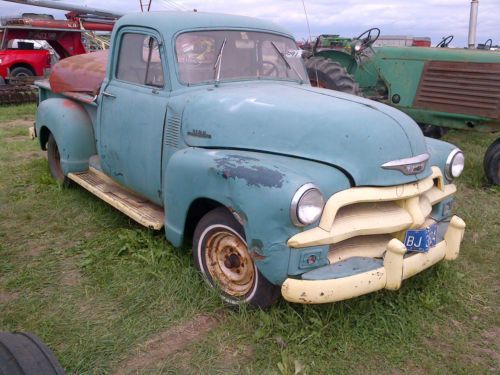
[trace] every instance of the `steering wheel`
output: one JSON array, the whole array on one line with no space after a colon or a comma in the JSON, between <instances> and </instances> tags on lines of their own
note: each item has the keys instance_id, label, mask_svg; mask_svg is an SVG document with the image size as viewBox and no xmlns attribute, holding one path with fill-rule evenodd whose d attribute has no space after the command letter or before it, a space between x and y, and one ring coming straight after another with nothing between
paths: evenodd
<instances>
[{"instance_id":1,"label":"steering wheel","mask_svg":"<svg viewBox=\"0 0 500 375\"><path fill-rule=\"evenodd\" d=\"M262 75L264 76L277 77L278 75L278 69L277 65L269 61L263 61L261 64Z\"/></svg>"},{"instance_id":2,"label":"steering wheel","mask_svg":"<svg viewBox=\"0 0 500 375\"><path fill-rule=\"evenodd\" d=\"M445 37L435 46L438 48L447 48L449 44L450 44L454 37L453 35L449 35Z\"/></svg>"},{"instance_id":3,"label":"steering wheel","mask_svg":"<svg viewBox=\"0 0 500 375\"><path fill-rule=\"evenodd\" d=\"M370 46L379 38L380 34L380 29L375 27L367 30L361 34L357 37L354 39L361 41L361 50L365 49ZM372 32L377 34L372 39Z\"/></svg>"},{"instance_id":4,"label":"steering wheel","mask_svg":"<svg viewBox=\"0 0 500 375\"><path fill-rule=\"evenodd\" d=\"M492 39L490 38L489 40L488 38L484 44L485 49L490 50L492 46Z\"/></svg>"}]
</instances>

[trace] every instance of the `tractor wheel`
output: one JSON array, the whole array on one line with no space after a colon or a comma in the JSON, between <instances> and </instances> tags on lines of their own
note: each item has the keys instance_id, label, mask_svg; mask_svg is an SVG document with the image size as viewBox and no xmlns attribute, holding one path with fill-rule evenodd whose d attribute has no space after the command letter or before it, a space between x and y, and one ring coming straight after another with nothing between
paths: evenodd
<instances>
[{"instance_id":1,"label":"tractor wheel","mask_svg":"<svg viewBox=\"0 0 500 375\"><path fill-rule=\"evenodd\" d=\"M199 222L195 229L192 250L195 264L208 284L218 292L223 300L230 305L236 306L242 304L248 304L254 307L264 308L273 304L278 298L280 294L280 288L270 283L257 269L247 247L243 227L224 206L213 210L206 214Z\"/></svg>"},{"instance_id":2,"label":"tractor wheel","mask_svg":"<svg viewBox=\"0 0 500 375\"><path fill-rule=\"evenodd\" d=\"M23 67L17 67L13 69L12 70L10 76L13 77L29 77L34 76L34 74L30 69Z\"/></svg>"},{"instance_id":3,"label":"tractor wheel","mask_svg":"<svg viewBox=\"0 0 500 375\"><path fill-rule=\"evenodd\" d=\"M36 336L30 333L14 333L0 332L0 374L4 375L31 375L35 374L44 375L64 375L65 373L63 369L54 355L47 346L42 343Z\"/></svg>"},{"instance_id":4,"label":"tractor wheel","mask_svg":"<svg viewBox=\"0 0 500 375\"><path fill-rule=\"evenodd\" d=\"M312 57L304 61L310 81L313 86L335 90L355 95L359 95L359 85L355 82L353 77L338 63L322 57Z\"/></svg>"},{"instance_id":5,"label":"tractor wheel","mask_svg":"<svg viewBox=\"0 0 500 375\"><path fill-rule=\"evenodd\" d=\"M438 139L442 138L448 131L448 129L446 128L428 124L418 124L422 131L424 135L424 136L433 138Z\"/></svg>"},{"instance_id":6,"label":"tractor wheel","mask_svg":"<svg viewBox=\"0 0 500 375\"><path fill-rule=\"evenodd\" d=\"M485 174L489 182L493 184L500 185L500 138L498 138L489 146L485 154L483 162Z\"/></svg>"}]
</instances>

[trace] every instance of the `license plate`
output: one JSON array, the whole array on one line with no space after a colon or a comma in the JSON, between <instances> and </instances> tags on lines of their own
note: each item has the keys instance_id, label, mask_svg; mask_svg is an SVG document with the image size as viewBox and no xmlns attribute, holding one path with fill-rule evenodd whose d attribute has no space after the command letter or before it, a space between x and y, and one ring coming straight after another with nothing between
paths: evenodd
<instances>
[{"instance_id":1,"label":"license plate","mask_svg":"<svg viewBox=\"0 0 500 375\"><path fill-rule=\"evenodd\" d=\"M404 243L408 251L424 252L428 252L428 250L436 245L437 224L435 223L424 229L414 230L408 230L405 236Z\"/></svg>"}]
</instances>

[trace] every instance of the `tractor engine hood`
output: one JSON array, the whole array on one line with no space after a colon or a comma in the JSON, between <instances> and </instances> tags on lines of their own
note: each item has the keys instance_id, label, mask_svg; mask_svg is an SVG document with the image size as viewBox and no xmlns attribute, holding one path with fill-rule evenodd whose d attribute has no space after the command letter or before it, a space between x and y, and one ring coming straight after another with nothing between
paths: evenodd
<instances>
[{"instance_id":1,"label":"tractor engine hood","mask_svg":"<svg viewBox=\"0 0 500 375\"><path fill-rule=\"evenodd\" d=\"M354 180L355 185L387 186L408 183L430 175L429 165L418 175L405 175L401 171L384 169L382 165L391 161L408 158L427 153L426 141L417 124L405 114L383 104L339 92L291 83L257 82L245 84L227 84L197 91L187 101L182 120L182 131L185 142L190 146L196 147L250 150L307 159L331 165L342 170Z\"/></svg>"}]
</instances>

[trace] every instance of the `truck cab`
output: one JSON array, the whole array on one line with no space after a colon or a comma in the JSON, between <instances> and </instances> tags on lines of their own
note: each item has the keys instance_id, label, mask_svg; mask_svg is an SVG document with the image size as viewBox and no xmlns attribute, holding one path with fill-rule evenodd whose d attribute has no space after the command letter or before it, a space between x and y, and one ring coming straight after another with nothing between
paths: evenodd
<instances>
[{"instance_id":1,"label":"truck cab","mask_svg":"<svg viewBox=\"0 0 500 375\"><path fill-rule=\"evenodd\" d=\"M416 123L403 113L386 105L348 94L311 87L292 33L275 24L253 18L195 12L157 12L123 16L114 27L111 50L64 59L55 66L48 81L38 82L40 96L35 129L42 148L47 150L50 172L62 185L77 183L147 228L165 231L167 240L176 246L191 242L194 262L209 285L217 290L225 301L234 305L245 303L260 307L269 306L281 295L289 301L301 303L329 303L384 289L398 290L402 281L444 259L456 259L466 223L451 214L455 186L452 182L463 170L463 153L453 145L424 137Z\"/></svg>"}]
</instances>

